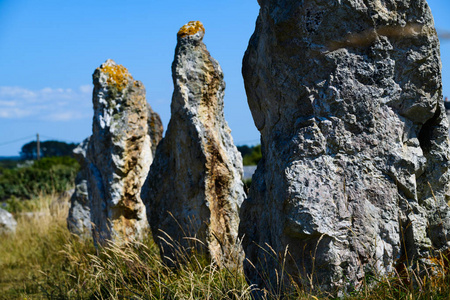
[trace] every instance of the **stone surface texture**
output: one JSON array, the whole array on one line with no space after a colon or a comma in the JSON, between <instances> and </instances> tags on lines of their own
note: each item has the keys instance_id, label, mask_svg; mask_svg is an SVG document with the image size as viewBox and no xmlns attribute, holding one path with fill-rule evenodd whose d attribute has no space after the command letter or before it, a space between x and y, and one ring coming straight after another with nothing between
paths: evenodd
<instances>
[{"instance_id":1,"label":"stone surface texture","mask_svg":"<svg viewBox=\"0 0 450 300\"><path fill-rule=\"evenodd\" d=\"M145 89L142 83L134 80L126 68L108 59L104 64L97 68L93 75L94 90L93 95L94 114L93 123L93 133L90 139L87 152L87 158L89 162L88 183L88 191L90 199L91 220L94 226L93 231L96 242L104 243L108 239L118 244L142 239L148 225L145 208L140 196L140 192L153 159L151 140L148 127L148 109L145 94Z\"/></svg>"},{"instance_id":2,"label":"stone surface texture","mask_svg":"<svg viewBox=\"0 0 450 300\"><path fill-rule=\"evenodd\" d=\"M449 152L448 123L442 101L439 43L431 13L426 0L349 0L341 1L259 0L260 12L255 29L244 58L243 73L250 108L256 125L261 134L263 156L254 175L249 197L242 206L240 234L245 235L243 246L249 263L245 263L245 272L251 282L266 288L276 288L279 276L287 279L280 270L281 266L297 281L310 288L314 286L331 292L348 291L359 286L365 275L381 275L391 273L396 263L425 262L439 250L448 248L450 222L449 197Z\"/></svg>"},{"instance_id":3,"label":"stone surface texture","mask_svg":"<svg viewBox=\"0 0 450 300\"><path fill-rule=\"evenodd\" d=\"M81 237L88 238L92 236L91 229L90 203L89 202L87 179L88 177L89 164L86 158L86 154L90 138L87 138L73 150L74 156L80 164L80 169L75 180L75 189L70 200L70 207L67 220L67 224L69 231Z\"/></svg>"},{"instance_id":4,"label":"stone surface texture","mask_svg":"<svg viewBox=\"0 0 450 300\"><path fill-rule=\"evenodd\" d=\"M12 214L5 210L1 208L0 209L0 235L3 234L10 234L15 233L17 225L17 223Z\"/></svg>"},{"instance_id":5,"label":"stone surface texture","mask_svg":"<svg viewBox=\"0 0 450 300\"><path fill-rule=\"evenodd\" d=\"M242 157L233 143L229 128L224 118L223 101L225 85L221 68L217 61L211 57L202 41L205 32L202 24L198 21L188 23L180 29L172 68L174 84L174 91L171 107L171 118L165 137L157 148L156 155L148 177L142 191L142 197L147 207L148 217L154 237L160 248L162 256L170 263L179 259L178 253L191 247L208 255L219 265L234 266L242 261L242 252L238 239L239 208L245 196L241 179L242 175ZM201 242L195 242L190 238L196 238Z\"/></svg>"},{"instance_id":6,"label":"stone surface texture","mask_svg":"<svg viewBox=\"0 0 450 300\"><path fill-rule=\"evenodd\" d=\"M150 137L151 143L152 157L156 156L155 155L156 150L157 146L162 139L163 137L163 125L160 117L158 113L154 112L150 105L148 104L147 103L148 115L148 133Z\"/></svg>"}]
</instances>

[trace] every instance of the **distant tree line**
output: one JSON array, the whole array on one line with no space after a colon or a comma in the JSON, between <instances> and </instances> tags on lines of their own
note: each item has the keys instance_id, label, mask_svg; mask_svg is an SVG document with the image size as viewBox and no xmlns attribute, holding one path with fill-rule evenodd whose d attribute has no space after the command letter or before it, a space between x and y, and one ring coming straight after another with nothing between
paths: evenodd
<instances>
[{"instance_id":1,"label":"distant tree line","mask_svg":"<svg viewBox=\"0 0 450 300\"><path fill-rule=\"evenodd\" d=\"M76 160L69 156L73 156L72 151L77 145L73 143L69 144L63 142L53 141L41 142L41 153L42 159L27 166L18 167L6 165L0 165L0 202L8 199L14 197L21 199L28 199L39 196L40 194L59 193L71 188L75 179L79 166ZM262 157L260 145L254 146L245 146L237 146L243 157L243 161L244 165L256 165ZM31 160L36 158L36 142L31 142L24 145L21 152L21 158L27 160Z\"/></svg>"},{"instance_id":2,"label":"distant tree line","mask_svg":"<svg viewBox=\"0 0 450 300\"><path fill-rule=\"evenodd\" d=\"M30 199L44 194L59 193L63 192L73 187L74 180L79 168L79 164L73 157L73 150L78 144L55 141L46 141L40 143L40 155L42 159L32 162L14 161L8 160L0 161L0 202L13 198L24 199ZM22 146L20 155L22 160L35 160L37 155L36 141L33 141Z\"/></svg>"},{"instance_id":3,"label":"distant tree line","mask_svg":"<svg viewBox=\"0 0 450 300\"><path fill-rule=\"evenodd\" d=\"M73 151L77 144L73 143L68 143L57 141L52 140L48 141L40 142L40 157L50 157L73 156ZM245 145L237 147L241 154L243 158L243 165L257 165L262 156L261 151L261 145L252 146ZM32 160L37 158L37 141L32 141L22 146L20 154L22 160Z\"/></svg>"},{"instance_id":4,"label":"distant tree line","mask_svg":"<svg viewBox=\"0 0 450 300\"><path fill-rule=\"evenodd\" d=\"M262 157L261 149L261 145L251 146L244 145L242 146L237 146L237 147L241 154L243 158L243 162L244 166L255 165L257 165L260 160Z\"/></svg>"},{"instance_id":5,"label":"distant tree line","mask_svg":"<svg viewBox=\"0 0 450 300\"><path fill-rule=\"evenodd\" d=\"M51 141L45 141L40 143L40 157L69 156L73 156L72 150L78 145L74 143L68 143L57 141L49 140ZM37 158L37 142L33 141L23 145L20 153L21 159L26 160L31 160Z\"/></svg>"}]
</instances>

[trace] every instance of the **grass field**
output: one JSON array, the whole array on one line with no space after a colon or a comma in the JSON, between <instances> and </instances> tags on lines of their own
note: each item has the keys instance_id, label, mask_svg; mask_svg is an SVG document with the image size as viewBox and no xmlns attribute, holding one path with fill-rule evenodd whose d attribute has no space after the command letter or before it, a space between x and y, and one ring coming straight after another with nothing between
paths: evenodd
<instances>
[{"instance_id":1,"label":"grass field","mask_svg":"<svg viewBox=\"0 0 450 300\"><path fill-rule=\"evenodd\" d=\"M113 245L103 248L96 249L91 242L84 242L69 233L66 227L66 219L68 208L68 199L54 196L42 196L23 205L15 205L15 215L18 222L17 234L0 237L0 299L252 299L252 292L256 289L247 284L242 273L238 271L220 270L204 258L193 255L186 255L184 264L175 270L167 267L161 262L157 248L150 238L144 243L134 244L119 248ZM371 278L371 282L378 282L370 288L363 288L354 294L344 297L349 299L450 299L450 275L447 258L443 257L437 261L438 268L429 272L419 272L410 271L384 279ZM295 284L288 294L282 295L272 294L266 295L266 299L326 299L327 297L316 291L310 296Z\"/></svg>"}]
</instances>

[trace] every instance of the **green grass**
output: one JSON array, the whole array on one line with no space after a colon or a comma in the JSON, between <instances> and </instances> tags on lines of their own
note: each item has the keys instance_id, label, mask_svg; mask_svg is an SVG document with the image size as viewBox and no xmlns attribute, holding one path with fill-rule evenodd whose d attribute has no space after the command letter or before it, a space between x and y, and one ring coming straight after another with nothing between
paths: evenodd
<instances>
[{"instance_id":1,"label":"green grass","mask_svg":"<svg viewBox=\"0 0 450 300\"><path fill-rule=\"evenodd\" d=\"M205 257L186 252L183 257L184 262L176 270L162 264L157 247L150 238L142 243L131 244L121 247L110 245L103 248L96 249L91 242L85 242L70 234L66 228L66 219L68 207L68 198L62 199L55 196L42 196L23 206L17 206L14 213L18 222L17 234L0 237L0 299L251 299L251 294L254 288L247 284L242 273L236 270L219 269L213 264L209 264ZM450 299L450 274L447 256L436 259L434 269L410 270L384 278L367 278L367 282L372 282L372 288L363 287L359 291L344 298L353 300L362 299ZM288 294L267 294L266 299L328 299L317 291L310 295L293 283ZM23 214L31 209L35 214Z\"/></svg>"}]
</instances>

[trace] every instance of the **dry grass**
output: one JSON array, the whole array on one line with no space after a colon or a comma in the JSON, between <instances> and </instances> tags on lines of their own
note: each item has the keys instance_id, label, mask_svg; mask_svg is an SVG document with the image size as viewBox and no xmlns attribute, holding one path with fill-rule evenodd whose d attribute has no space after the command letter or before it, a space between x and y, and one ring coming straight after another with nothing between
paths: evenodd
<instances>
[{"instance_id":1,"label":"dry grass","mask_svg":"<svg viewBox=\"0 0 450 300\"><path fill-rule=\"evenodd\" d=\"M16 235L2 236L0 242L0 298L6 299L23 298L28 298L33 295L40 295L39 283L38 280L42 277L40 272L44 266L52 265L55 261L55 253L58 253L62 244L68 239L70 235L64 227L68 203L67 199L59 199L54 196L42 196L37 199L28 201L24 204L14 206L16 220L18 221Z\"/></svg>"},{"instance_id":2,"label":"dry grass","mask_svg":"<svg viewBox=\"0 0 450 300\"><path fill-rule=\"evenodd\" d=\"M125 298L138 299L250 299L250 289L245 281L243 274L238 271L220 270L214 265L209 264L205 257L191 253L183 253L185 263L174 269L167 266L160 260L158 247L150 239L143 243L135 243L120 247L112 244L102 248L96 249L91 242L85 242L70 234L65 227L68 207L68 199L57 202L55 197L43 197L21 206L14 205L18 224L16 235L2 237L0 245L0 299L121 299ZM23 212L31 208L32 213Z\"/></svg>"},{"instance_id":3,"label":"dry grass","mask_svg":"<svg viewBox=\"0 0 450 300\"><path fill-rule=\"evenodd\" d=\"M66 218L68 207L68 198L59 200L54 196L44 196L25 205L17 206L15 215L18 222L17 234L9 236L2 236L0 240L0 299L252 299L252 292L257 291L247 284L242 273L235 270L219 269L213 264L209 264L205 257L191 252L179 253L178 258L185 262L176 268L170 268L161 261L158 249L151 239L142 243L129 244L123 247L112 245L97 249L89 242L84 242L69 233L66 228ZM349 299L450 299L450 273L448 255L443 255L433 261L434 266L426 268L410 270L405 269L389 278L366 278L372 288L363 287L356 293L343 297ZM287 294L283 294L283 289L274 288L272 293L262 293L266 299L327 299L324 295L319 296L316 290L314 296L307 293L300 287L292 283ZM32 210L34 214L24 214L24 210Z\"/></svg>"}]
</instances>

